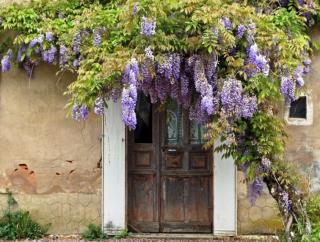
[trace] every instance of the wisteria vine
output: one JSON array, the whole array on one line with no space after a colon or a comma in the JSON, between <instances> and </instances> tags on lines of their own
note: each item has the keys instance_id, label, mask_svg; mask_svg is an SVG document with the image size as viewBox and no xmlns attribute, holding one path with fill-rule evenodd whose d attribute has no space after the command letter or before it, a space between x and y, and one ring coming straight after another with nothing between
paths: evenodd
<instances>
[{"instance_id":1,"label":"wisteria vine","mask_svg":"<svg viewBox=\"0 0 320 242\"><path fill-rule=\"evenodd\" d=\"M150 102L165 105L168 100L174 100L189 113L189 118L207 126L208 130L206 147L211 147L218 136L224 141L222 146L218 148L233 156L237 165L246 175L248 183L250 200L253 205L262 191L265 182L272 196L276 199L285 221L292 221L287 217L291 215L303 217L303 212L294 204L301 203L300 196L291 180L279 183L281 176L277 169L283 164L284 142L285 137L282 124L277 117L278 103L283 99L287 105L296 99L298 93L305 84L304 75L310 71L312 43L307 32L309 26L313 25L319 12L319 4L311 0L285 1L239 1L201 0L171 1L159 0L138 2L133 0L123 1L114 0L107 4L75 1L67 2L62 0L52 4L34 3L30 7L20 6L11 6L0 10L0 31L16 30L15 39L4 48L0 48L2 72L7 72L14 64L25 70L29 78L32 78L34 69L41 61L59 66L60 71L71 71L77 73L77 79L69 87L66 93L71 97L69 107L73 118L78 121L87 119L91 109L98 115L102 115L109 99L121 102L123 121L129 129L135 129L137 123L136 110L137 96L142 93L150 98ZM27 17L12 22L13 16L26 15Z\"/></svg>"}]
</instances>

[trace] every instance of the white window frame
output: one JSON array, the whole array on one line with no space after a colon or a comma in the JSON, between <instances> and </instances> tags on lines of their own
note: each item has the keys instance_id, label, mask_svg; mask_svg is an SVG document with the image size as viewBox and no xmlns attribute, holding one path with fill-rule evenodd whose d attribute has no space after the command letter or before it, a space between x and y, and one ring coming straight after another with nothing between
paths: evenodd
<instances>
[{"instance_id":1,"label":"white window frame","mask_svg":"<svg viewBox=\"0 0 320 242\"><path fill-rule=\"evenodd\" d=\"M302 93L298 96L301 97L306 97L306 118L293 118L289 117L290 109L290 105L285 106L284 119L287 125L292 126L309 126L313 124L313 105L311 95L306 93Z\"/></svg>"}]
</instances>

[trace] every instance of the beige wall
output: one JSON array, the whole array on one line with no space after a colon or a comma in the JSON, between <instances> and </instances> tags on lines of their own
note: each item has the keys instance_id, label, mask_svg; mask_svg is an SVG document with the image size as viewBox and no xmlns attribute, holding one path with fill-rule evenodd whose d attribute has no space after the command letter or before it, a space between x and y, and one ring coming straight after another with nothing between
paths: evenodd
<instances>
[{"instance_id":1,"label":"beige wall","mask_svg":"<svg viewBox=\"0 0 320 242\"><path fill-rule=\"evenodd\" d=\"M101 177L101 118L92 114L87 121L78 122L66 117L66 111L64 107L67 102L67 97L62 94L68 85L75 77L69 74L65 74L56 77L56 69L47 65L42 65L36 68L33 79L29 80L23 70L15 70L2 74L0 81L0 192L5 192L7 187L11 190L18 201L20 207L30 210L33 216L42 223L51 223L50 232L59 233L73 233L78 232L90 222L100 223ZM0 204L5 203L6 195L0 195Z\"/></svg>"},{"instance_id":2,"label":"beige wall","mask_svg":"<svg viewBox=\"0 0 320 242\"><path fill-rule=\"evenodd\" d=\"M286 147L286 159L293 164L302 172L301 189L308 194L310 192L320 192L320 122L318 121L320 117L320 88L320 54L316 52L312 60L311 72L306 76L305 80L307 88L303 91L310 97L314 107L309 111L313 113L313 124L305 126L303 125L287 125L286 129L288 136ZM272 233L281 227L281 221L277 215L278 213L276 205L266 189L261 197L257 201L256 206L251 207L247 198L248 193L247 186L243 182L243 173L238 173L238 231L243 234L258 233ZM312 32L312 38L319 43L320 39L319 25Z\"/></svg>"}]
</instances>

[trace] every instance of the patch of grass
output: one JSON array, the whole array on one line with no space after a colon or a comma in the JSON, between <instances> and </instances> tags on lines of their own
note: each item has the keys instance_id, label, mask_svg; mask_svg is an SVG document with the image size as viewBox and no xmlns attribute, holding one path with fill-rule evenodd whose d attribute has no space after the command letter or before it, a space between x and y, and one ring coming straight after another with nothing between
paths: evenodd
<instances>
[{"instance_id":1,"label":"patch of grass","mask_svg":"<svg viewBox=\"0 0 320 242\"><path fill-rule=\"evenodd\" d=\"M123 229L125 230L122 230L116 233L114 237L116 239L120 239L125 238L129 236L130 236L130 234L127 229Z\"/></svg>"},{"instance_id":2,"label":"patch of grass","mask_svg":"<svg viewBox=\"0 0 320 242\"><path fill-rule=\"evenodd\" d=\"M101 226L93 224L89 224L88 227L81 235L83 239L91 241L94 240L100 240L107 239L108 237L106 233L104 233L101 227Z\"/></svg>"}]
</instances>

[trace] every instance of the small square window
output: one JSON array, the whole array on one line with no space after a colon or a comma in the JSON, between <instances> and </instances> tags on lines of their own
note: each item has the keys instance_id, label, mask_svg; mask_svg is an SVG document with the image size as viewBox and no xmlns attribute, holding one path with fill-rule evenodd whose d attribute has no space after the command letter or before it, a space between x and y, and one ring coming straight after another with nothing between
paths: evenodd
<instances>
[{"instance_id":1,"label":"small square window","mask_svg":"<svg viewBox=\"0 0 320 242\"><path fill-rule=\"evenodd\" d=\"M302 96L298 98L298 99L291 103L289 113L289 118L296 118L303 119L307 119L307 98L306 96Z\"/></svg>"}]
</instances>

